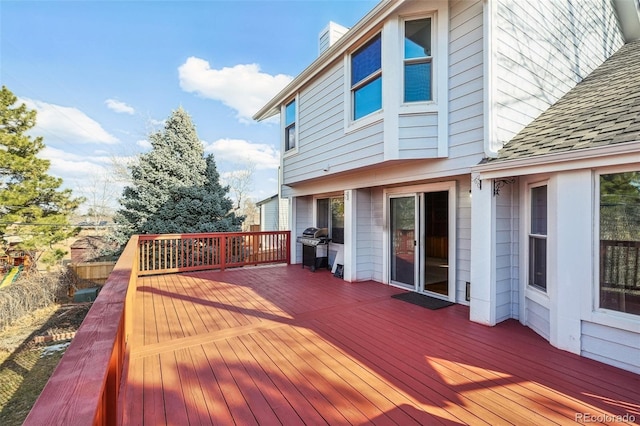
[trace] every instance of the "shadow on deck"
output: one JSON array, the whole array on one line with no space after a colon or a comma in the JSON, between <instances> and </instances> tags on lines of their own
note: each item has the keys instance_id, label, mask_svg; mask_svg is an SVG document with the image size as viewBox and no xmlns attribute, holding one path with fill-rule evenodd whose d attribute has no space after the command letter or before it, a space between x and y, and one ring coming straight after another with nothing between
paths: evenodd
<instances>
[{"instance_id":1,"label":"shadow on deck","mask_svg":"<svg viewBox=\"0 0 640 426\"><path fill-rule=\"evenodd\" d=\"M535 333L512 319L490 328L468 321L468 307L457 305L433 311L390 298L403 290L373 282L346 283L325 271L312 272L297 265L235 269L221 272L198 272L138 278L131 353L120 396L123 408L122 424L264 424L502 424L561 424L596 421L607 423L640 420L640 381L637 375L553 348Z\"/></svg>"}]
</instances>

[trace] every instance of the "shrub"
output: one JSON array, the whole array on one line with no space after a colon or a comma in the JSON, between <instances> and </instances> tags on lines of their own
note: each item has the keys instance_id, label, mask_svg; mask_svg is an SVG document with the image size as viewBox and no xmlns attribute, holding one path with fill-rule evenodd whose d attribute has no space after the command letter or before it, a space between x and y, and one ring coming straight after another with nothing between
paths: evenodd
<instances>
[{"instance_id":1,"label":"shrub","mask_svg":"<svg viewBox=\"0 0 640 426\"><path fill-rule=\"evenodd\" d=\"M33 311L67 299L67 291L72 282L68 271L65 269L64 271L44 274L40 274L36 272L32 272L27 276L22 276L14 283L4 288L0 289L0 330L13 324L29 313Z\"/></svg>"}]
</instances>

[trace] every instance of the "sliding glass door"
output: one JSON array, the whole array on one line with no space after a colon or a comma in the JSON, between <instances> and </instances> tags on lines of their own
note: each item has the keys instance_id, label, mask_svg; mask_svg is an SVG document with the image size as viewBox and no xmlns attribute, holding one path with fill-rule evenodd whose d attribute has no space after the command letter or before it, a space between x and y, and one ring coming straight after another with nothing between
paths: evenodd
<instances>
[{"instance_id":1,"label":"sliding glass door","mask_svg":"<svg viewBox=\"0 0 640 426\"><path fill-rule=\"evenodd\" d=\"M417 205L416 200L416 195L411 196L397 197L390 198L389 210L391 239L391 278L392 282L414 288L416 281L416 210Z\"/></svg>"},{"instance_id":2,"label":"sliding glass door","mask_svg":"<svg viewBox=\"0 0 640 426\"><path fill-rule=\"evenodd\" d=\"M390 243L390 282L417 292L434 294L449 298L451 290L449 248L451 228L449 190L395 194L388 196Z\"/></svg>"}]
</instances>

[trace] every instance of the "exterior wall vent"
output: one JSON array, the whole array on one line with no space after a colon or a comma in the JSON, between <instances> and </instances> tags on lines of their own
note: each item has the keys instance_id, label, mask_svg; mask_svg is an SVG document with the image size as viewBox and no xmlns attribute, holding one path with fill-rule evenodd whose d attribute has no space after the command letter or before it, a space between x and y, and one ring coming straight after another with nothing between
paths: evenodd
<instances>
[{"instance_id":1,"label":"exterior wall vent","mask_svg":"<svg viewBox=\"0 0 640 426\"><path fill-rule=\"evenodd\" d=\"M330 21L328 25L320 32L318 42L318 50L320 55L330 47L343 35L348 31L348 28L342 26L334 22Z\"/></svg>"}]
</instances>

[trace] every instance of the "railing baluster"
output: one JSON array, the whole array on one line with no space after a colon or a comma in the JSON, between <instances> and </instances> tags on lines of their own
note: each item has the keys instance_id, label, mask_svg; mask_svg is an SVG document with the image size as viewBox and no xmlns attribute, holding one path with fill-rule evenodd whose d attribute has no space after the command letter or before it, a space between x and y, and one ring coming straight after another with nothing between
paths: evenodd
<instances>
[{"instance_id":1,"label":"railing baluster","mask_svg":"<svg viewBox=\"0 0 640 426\"><path fill-rule=\"evenodd\" d=\"M169 273L174 272L215 269L224 269L230 266L254 265L268 263L289 263L290 249L290 231L280 231L264 232L248 232L166 235L139 235L139 272L144 275Z\"/></svg>"}]
</instances>

